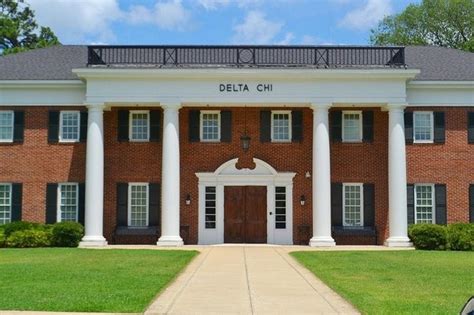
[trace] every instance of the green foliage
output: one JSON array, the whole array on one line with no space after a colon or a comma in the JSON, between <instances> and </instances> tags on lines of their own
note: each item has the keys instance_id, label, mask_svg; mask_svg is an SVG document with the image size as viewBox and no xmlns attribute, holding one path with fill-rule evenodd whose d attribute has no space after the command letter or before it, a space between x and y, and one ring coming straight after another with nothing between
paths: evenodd
<instances>
[{"instance_id":1,"label":"green foliage","mask_svg":"<svg viewBox=\"0 0 474 315\"><path fill-rule=\"evenodd\" d=\"M19 231L41 229L41 225L37 223L22 221L14 221L3 226L5 237L7 238L13 233L17 231Z\"/></svg>"},{"instance_id":2,"label":"green foliage","mask_svg":"<svg viewBox=\"0 0 474 315\"><path fill-rule=\"evenodd\" d=\"M5 238L4 229L2 228L0 228L0 248L5 247Z\"/></svg>"},{"instance_id":3,"label":"green foliage","mask_svg":"<svg viewBox=\"0 0 474 315\"><path fill-rule=\"evenodd\" d=\"M447 230L447 239L448 245L451 250L468 251L474 251L474 224L464 223L456 223L448 225Z\"/></svg>"},{"instance_id":4,"label":"green foliage","mask_svg":"<svg viewBox=\"0 0 474 315\"><path fill-rule=\"evenodd\" d=\"M424 0L419 4L411 4L401 13L385 17L376 28L371 30L370 43L377 45L432 45L460 49L467 51L474 52L474 1L470 0Z\"/></svg>"},{"instance_id":5,"label":"green foliage","mask_svg":"<svg viewBox=\"0 0 474 315\"><path fill-rule=\"evenodd\" d=\"M35 20L34 11L27 5L25 5L23 0L0 0L0 52L4 55L33 49L46 47L60 44L58 39L49 27L38 27Z\"/></svg>"},{"instance_id":6,"label":"green foliage","mask_svg":"<svg viewBox=\"0 0 474 315\"><path fill-rule=\"evenodd\" d=\"M52 232L52 245L59 247L77 247L84 234L84 227L80 223L72 222L60 222L62 223L57 223L53 225Z\"/></svg>"},{"instance_id":7,"label":"green foliage","mask_svg":"<svg viewBox=\"0 0 474 315\"><path fill-rule=\"evenodd\" d=\"M16 231L7 237L6 242L8 247L24 248L37 247L45 247L50 246L51 242L51 234L46 231L42 230L37 230L31 229L29 230L22 230Z\"/></svg>"},{"instance_id":8,"label":"green foliage","mask_svg":"<svg viewBox=\"0 0 474 315\"><path fill-rule=\"evenodd\" d=\"M442 250L446 249L447 240L447 236L446 227L441 225L431 224L415 224L410 226L408 233L416 249L433 250Z\"/></svg>"}]
</instances>

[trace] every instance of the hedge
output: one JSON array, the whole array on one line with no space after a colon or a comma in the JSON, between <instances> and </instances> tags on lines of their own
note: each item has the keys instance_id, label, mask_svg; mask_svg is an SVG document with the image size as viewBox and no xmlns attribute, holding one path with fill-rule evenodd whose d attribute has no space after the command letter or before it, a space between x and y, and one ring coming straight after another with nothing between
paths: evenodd
<instances>
[{"instance_id":1,"label":"hedge","mask_svg":"<svg viewBox=\"0 0 474 315\"><path fill-rule=\"evenodd\" d=\"M454 223L447 226L443 225L429 224L414 224L409 227L409 236L416 249L431 250L445 250L466 251L470 251L474 250L474 224L470 223Z\"/></svg>"}]
</instances>

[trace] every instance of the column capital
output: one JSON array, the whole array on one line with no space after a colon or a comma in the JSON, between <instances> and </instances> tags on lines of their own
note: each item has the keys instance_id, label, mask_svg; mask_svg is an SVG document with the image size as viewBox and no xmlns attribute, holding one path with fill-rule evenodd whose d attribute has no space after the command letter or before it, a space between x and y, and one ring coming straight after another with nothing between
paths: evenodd
<instances>
[{"instance_id":1,"label":"column capital","mask_svg":"<svg viewBox=\"0 0 474 315\"><path fill-rule=\"evenodd\" d=\"M103 112L105 107L106 106L102 103L89 103L84 105L87 107L88 111L99 111Z\"/></svg>"},{"instance_id":2,"label":"column capital","mask_svg":"<svg viewBox=\"0 0 474 315\"><path fill-rule=\"evenodd\" d=\"M385 106L386 110L388 110L390 112L402 111L403 112L407 106L407 104L405 103L390 103Z\"/></svg>"},{"instance_id":3,"label":"column capital","mask_svg":"<svg viewBox=\"0 0 474 315\"><path fill-rule=\"evenodd\" d=\"M328 111L332 106L332 104L330 103L312 103L311 102L310 107L313 111Z\"/></svg>"},{"instance_id":4,"label":"column capital","mask_svg":"<svg viewBox=\"0 0 474 315\"><path fill-rule=\"evenodd\" d=\"M181 103L177 103L173 102L174 103L167 102L165 103L160 103L160 105L163 109L164 110L178 110L182 107Z\"/></svg>"}]
</instances>

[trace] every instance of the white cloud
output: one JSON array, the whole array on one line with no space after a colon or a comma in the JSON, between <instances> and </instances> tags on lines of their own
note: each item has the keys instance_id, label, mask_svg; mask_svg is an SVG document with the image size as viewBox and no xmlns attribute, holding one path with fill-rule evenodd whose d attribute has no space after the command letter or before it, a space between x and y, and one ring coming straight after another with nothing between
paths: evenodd
<instances>
[{"instance_id":1,"label":"white cloud","mask_svg":"<svg viewBox=\"0 0 474 315\"><path fill-rule=\"evenodd\" d=\"M232 2L229 0L198 0L198 4L205 8L207 10L215 10L219 8L219 7L223 7L228 5Z\"/></svg>"},{"instance_id":2,"label":"white cloud","mask_svg":"<svg viewBox=\"0 0 474 315\"><path fill-rule=\"evenodd\" d=\"M233 42L237 44L267 44L272 43L281 30L284 23L270 21L266 18L265 14L259 11L250 11L246 16L243 22L233 27L234 33Z\"/></svg>"},{"instance_id":3,"label":"white cloud","mask_svg":"<svg viewBox=\"0 0 474 315\"><path fill-rule=\"evenodd\" d=\"M133 24L154 24L163 29L170 30L185 30L189 25L191 15L189 11L183 7L181 0L173 0L169 1L157 1L154 7L150 9L141 5L132 6L127 14L127 21Z\"/></svg>"},{"instance_id":4,"label":"white cloud","mask_svg":"<svg viewBox=\"0 0 474 315\"><path fill-rule=\"evenodd\" d=\"M359 30L363 30L371 28L377 25L377 23L387 15L391 14L393 10L391 5L390 0L367 0L364 5L353 10L347 13L344 17L339 23L339 25L349 28L354 28Z\"/></svg>"},{"instance_id":5,"label":"white cloud","mask_svg":"<svg viewBox=\"0 0 474 315\"><path fill-rule=\"evenodd\" d=\"M301 42L302 45L315 45L319 42L317 40L314 36L308 35L303 35Z\"/></svg>"},{"instance_id":6,"label":"white cloud","mask_svg":"<svg viewBox=\"0 0 474 315\"><path fill-rule=\"evenodd\" d=\"M36 18L39 25L48 26L53 30L60 40L69 43L78 43L87 41L89 40L105 42L114 41L115 36L110 27L110 23L121 18L122 14L116 0L83 0L79 1L57 0L29 0L28 2L35 12Z\"/></svg>"},{"instance_id":7,"label":"white cloud","mask_svg":"<svg viewBox=\"0 0 474 315\"><path fill-rule=\"evenodd\" d=\"M285 37L281 40L276 42L277 45L288 45L292 43L295 38L294 34L290 32L289 32L285 34Z\"/></svg>"}]
</instances>

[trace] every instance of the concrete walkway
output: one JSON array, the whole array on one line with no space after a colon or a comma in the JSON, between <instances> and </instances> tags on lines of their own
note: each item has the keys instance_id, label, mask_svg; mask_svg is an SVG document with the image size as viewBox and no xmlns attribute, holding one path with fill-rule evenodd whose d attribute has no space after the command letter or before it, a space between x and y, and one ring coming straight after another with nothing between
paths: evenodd
<instances>
[{"instance_id":1,"label":"concrete walkway","mask_svg":"<svg viewBox=\"0 0 474 315\"><path fill-rule=\"evenodd\" d=\"M224 246L220 247L204 247L200 249L201 253L173 283L154 301L145 314L339 314L358 314L357 310L290 257L287 249L283 247L257 246Z\"/></svg>"}]
</instances>

